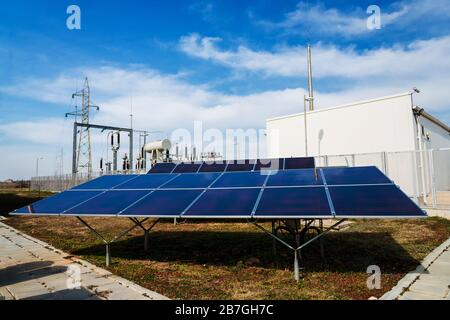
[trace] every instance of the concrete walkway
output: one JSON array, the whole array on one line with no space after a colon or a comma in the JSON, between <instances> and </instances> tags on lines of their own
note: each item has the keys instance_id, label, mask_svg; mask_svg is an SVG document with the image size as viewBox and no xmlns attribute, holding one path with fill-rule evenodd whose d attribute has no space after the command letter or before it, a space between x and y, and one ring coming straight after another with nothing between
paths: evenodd
<instances>
[{"instance_id":1,"label":"concrete walkway","mask_svg":"<svg viewBox=\"0 0 450 320\"><path fill-rule=\"evenodd\" d=\"M424 261L417 267L415 271L409 273L390 291L380 298L383 300L392 300L396 299L401 300L450 300L450 238L442 244L426 257Z\"/></svg>"},{"instance_id":2,"label":"concrete walkway","mask_svg":"<svg viewBox=\"0 0 450 320\"><path fill-rule=\"evenodd\" d=\"M22 233L0 222L0 298L9 300L22 299L45 300L50 299L73 300L159 300L168 298L146 289L82 260L69 256L45 243Z\"/></svg>"}]
</instances>

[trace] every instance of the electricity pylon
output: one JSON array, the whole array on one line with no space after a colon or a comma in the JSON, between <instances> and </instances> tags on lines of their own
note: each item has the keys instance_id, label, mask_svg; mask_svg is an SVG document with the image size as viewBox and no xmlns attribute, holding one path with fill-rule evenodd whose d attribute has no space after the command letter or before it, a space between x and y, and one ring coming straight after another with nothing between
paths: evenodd
<instances>
[{"instance_id":1,"label":"electricity pylon","mask_svg":"<svg viewBox=\"0 0 450 320\"><path fill-rule=\"evenodd\" d=\"M87 173L89 178L92 176L92 159L90 137L90 133L89 126L80 127L79 134L79 140L77 149L76 162L76 172L73 173ZM77 122L77 117L80 116L81 118L81 123L87 125L89 124L90 110L92 107L99 111L99 107L91 104L90 95L90 89L88 79L86 76L83 89L72 94L72 100L76 97L81 97L82 102L81 113L78 112L78 107L76 106L76 111L71 113L67 113L66 117L70 115L75 116L75 122Z\"/></svg>"}]
</instances>

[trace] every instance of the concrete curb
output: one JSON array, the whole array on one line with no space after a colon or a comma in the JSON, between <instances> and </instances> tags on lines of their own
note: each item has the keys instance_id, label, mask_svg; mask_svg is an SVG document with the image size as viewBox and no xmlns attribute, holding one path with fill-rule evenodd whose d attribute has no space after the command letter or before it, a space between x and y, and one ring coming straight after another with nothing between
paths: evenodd
<instances>
[{"instance_id":1,"label":"concrete curb","mask_svg":"<svg viewBox=\"0 0 450 320\"><path fill-rule=\"evenodd\" d=\"M90 269L101 276L107 277L113 281L138 293L144 296L149 299L156 300L170 300L170 299L160 294L145 288L135 283L125 279L97 266L86 261L71 255L56 248L47 243L40 240L32 237L10 226L0 222L0 228L5 228L14 233L49 250L50 250L59 255L61 255L61 258L81 265L86 268Z\"/></svg>"},{"instance_id":2,"label":"concrete curb","mask_svg":"<svg viewBox=\"0 0 450 320\"><path fill-rule=\"evenodd\" d=\"M415 270L410 272L403 278L388 292L378 299L380 300L395 300L405 292L430 266L444 251L450 248L450 238L432 251L422 262Z\"/></svg>"}]
</instances>

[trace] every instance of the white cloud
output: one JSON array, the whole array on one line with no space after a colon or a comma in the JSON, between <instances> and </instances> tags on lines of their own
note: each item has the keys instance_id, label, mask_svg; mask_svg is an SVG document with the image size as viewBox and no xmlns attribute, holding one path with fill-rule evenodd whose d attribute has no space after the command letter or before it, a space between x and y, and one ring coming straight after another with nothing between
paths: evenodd
<instances>
[{"instance_id":1,"label":"white cloud","mask_svg":"<svg viewBox=\"0 0 450 320\"><path fill-rule=\"evenodd\" d=\"M366 13L367 7L360 7L356 6L350 10L344 11L334 8L327 7L321 3L311 5L305 2L299 2L294 10L285 14L283 19L277 22L260 20L255 23L269 30L284 30L285 34L320 35L337 35L345 37L360 36L370 36L372 31L367 28L367 20L372 13ZM380 5L381 15L381 26L384 28L394 25L402 27L416 23L423 23L423 21L436 21L436 19L448 18L449 14L450 4L447 0L415 0L411 1L399 1L389 5Z\"/></svg>"},{"instance_id":2,"label":"white cloud","mask_svg":"<svg viewBox=\"0 0 450 320\"><path fill-rule=\"evenodd\" d=\"M384 78L391 77L398 78L408 76L425 76L431 72L444 71L450 72L450 62L447 58L450 54L450 36L440 38L413 42L407 46L397 46L381 48L359 52L352 48L340 48L336 46L318 44L312 47L314 76L320 78L331 77L364 78L379 76ZM256 51L240 45L236 50L222 50L216 45L220 38L202 37L196 34L180 38L180 49L187 54L199 58L209 60L226 65L232 68L264 73L270 76L302 77L307 74L306 55L306 47L302 46L284 47L277 48L272 51Z\"/></svg>"},{"instance_id":3,"label":"white cloud","mask_svg":"<svg viewBox=\"0 0 450 320\"><path fill-rule=\"evenodd\" d=\"M70 105L70 94L74 91L77 82L80 89L82 75L89 75L93 101L101 106L100 112L92 114L92 123L129 126L130 96L133 96L134 127L151 131L162 130L169 136L174 129L184 128L192 132L194 120L202 120L205 128L216 128L223 131L228 128L265 128L265 122L267 118L299 112L303 109L303 95L307 92L302 88L282 89L244 95L225 94L214 90L205 85L193 85L181 74L163 74L143 66L119 67L104 66L95 68L81 68L68 71L56 77L19 79L16 83L0 90L8 93L26 97L39 101L65 105L60 118L47 118L5 123L0 123L0 135L5 141L14 141L3 144L1 149L7 152L18 152L13 156L9 156L5 166L0 167L0 179L12 176L23 176L21 167L29 164L37 155L46 154L46 159L54 158L59 146L64 146L66 169L70 166L71 137L71 120L63 121L63 114ZM313 50L314 73L316 78L346 78L348 82L343 90L326 92L316 87L315 95L316 107L320 108L393 94L406 91L416 85L423 92L416 96L417 102L428 110L437 111L448 116L450 93L447 88L450 77L450 62L447 58L450 53L450 36L426 41L416 42L407 47L393 47L358 53L350 48L344 49L317 46ZM296 76L306 73L306 68L301 63L305 58L304 48L285 48L272 52L257 52L243 46L235 51L222 51L216 45L216 39L188 36L182 41L185 51L193 54L199 49L198 57L223 62L233 68L262 72L274 76ZM105 136L93 135L94 164L98 163L99 156L105 155L106 146ZM54 173L54 161L42 161L42 174ZM125 141L120 153L129 152ZM16 167L14 158L26 155L27 159L18 159Z\"/></svg>"}]
</instances>

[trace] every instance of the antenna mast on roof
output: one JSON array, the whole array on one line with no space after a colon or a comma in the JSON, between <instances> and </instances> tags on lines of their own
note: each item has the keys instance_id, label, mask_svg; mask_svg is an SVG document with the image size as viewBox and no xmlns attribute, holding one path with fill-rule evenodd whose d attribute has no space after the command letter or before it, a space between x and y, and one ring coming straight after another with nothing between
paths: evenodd
<instances>
[{"instance_id":1,"label":"antenna mast on roof","mask_svg":"<svg viewBox=\"0 0 450 320\"><path fill-rule=\"evenodd\" d=\"M311 47L310 43L308 43L307 52L308 73L308 83L309 95L308 99L309 105L309 111L313 111L314 109L313 87L312 80L312 72L311 53Z\"/></svg>"}]
</instances>

